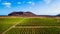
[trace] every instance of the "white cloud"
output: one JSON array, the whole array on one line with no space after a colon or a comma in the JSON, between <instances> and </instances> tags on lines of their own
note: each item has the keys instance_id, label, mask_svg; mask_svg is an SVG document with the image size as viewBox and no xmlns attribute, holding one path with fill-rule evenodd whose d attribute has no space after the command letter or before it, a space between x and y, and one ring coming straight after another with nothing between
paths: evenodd
<instances>
[{"instance_id":1,"label":"white cloud","mask_svg":"<svg viewBox=\"0 0 60 34\"><path fill-rule=\"evenodd\" d=\"M11 7L11 3L7 2L3 3L2 4L9 8Z\"/></svg>"},{"instance_id":2,"label":"white cloud","mask_svg":"<svg viewBox=\"0 0 60 34\"><path fill-rule=\"evenodd\" d=\"M52 0L45 0L43 1L47 4L51 3Z\"/></svg>"},{"instance_id":3,"label":"white cloud","mask_svg":"<svg viewBox=\"0 0 60 34\"><path fill-rule=\"evenodd\" d=\"M17 2L17 4L21 4L21 2Z\"/></svg>"},{"instance_id":4,"label":"white cloud","mask_svg":"<svg viewBox=\"0 0 60 34\"><path fill-rule=\"evenodd\" d=\"M35 5L35 3L30 1L26 3L29 3L27 4Z\"/></svg>"}]
</instances>

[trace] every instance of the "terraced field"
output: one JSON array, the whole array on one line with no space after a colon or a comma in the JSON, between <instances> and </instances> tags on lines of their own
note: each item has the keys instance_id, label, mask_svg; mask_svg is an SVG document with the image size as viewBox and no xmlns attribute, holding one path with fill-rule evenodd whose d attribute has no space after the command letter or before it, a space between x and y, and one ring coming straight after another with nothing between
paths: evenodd
<instances>
[{"instance_id":1,"label":"terraced field","mask_svg":"<svg viewBox=\"0 0 60 34\"><path fill-rule=\"evenodd\" d=\"M0 34L60 34L60 19L52 18L34 18L36 17L32 18L26 18L28 17L22 18L12 18L8 17L10 18L0 18Z\"/></svg>"}]
</instances>

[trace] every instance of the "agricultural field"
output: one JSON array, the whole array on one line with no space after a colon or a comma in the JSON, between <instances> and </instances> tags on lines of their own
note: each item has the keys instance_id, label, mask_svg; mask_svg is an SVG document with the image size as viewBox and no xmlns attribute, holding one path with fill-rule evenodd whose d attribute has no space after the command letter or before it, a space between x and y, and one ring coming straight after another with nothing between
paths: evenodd
<instances>
[{"instance_id":1,"label":"agricultural field","mask_svg":"<svg viewBox=\"0 0 60 34\"><path fill-rule=\"evenodd\" d=\"M60 28L14 28L12 29L6 33L4 34L60 34Z\"/></svg>"},{"instance_id":2,"label":"agricultural field","mask_svg":"<svg viewBox=\"0 0 60 34\"><path fill-rule=\"evenodd\" d=\"M12 18L8 17L10 18L0 18L0 34L60 34L60 19L52 18L35 18L37 17L31 18L26 18L28 17L22 18L18 17L16 18Z\"/></svg>"},{"instance_id":3,"label":"agricultural field","mask_svg":"<svg viewBox=\"0 0 60 34\"><path fill-rule=\"evenodd\" d=\"M0 18L0 34L6 30L10 27L19 22L21 22L19 21L23 19L21 18Z\"/></svg>"},{"instance_id":4,"label":"agricultural field","mask_svg":"<svg viewBox=\"0 0 60 34\"><path fill-rule=\"evenodd\" d=\"M28 18L24 20L22 20L24 21L16 26L60 26L60 23L58 19L52 18Z\"/></svg>"}]
</instances>

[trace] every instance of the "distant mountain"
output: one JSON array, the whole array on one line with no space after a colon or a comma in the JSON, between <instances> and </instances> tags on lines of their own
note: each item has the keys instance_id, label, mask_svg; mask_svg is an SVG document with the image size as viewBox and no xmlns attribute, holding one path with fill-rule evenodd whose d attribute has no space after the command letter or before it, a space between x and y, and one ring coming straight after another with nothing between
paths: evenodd
<instances>
[{"instance_id":1,"label":"distant mountain","mask_svg":"<svg viewBox=\"0 0 60 34\"><path fill-rule=\"evenodd\" d=\"M7 15L0 15L1 16L9 16Z\"/></svg>"},{"instance_id":2,"label":"distant mountain","mask_svg":"<svg viewBox=\"0 0 60 34\"><path fill-rule=\"evenodd\" d=\"M60 14L56 15L56 16L60 17Z\"/></svg>"},{"instance_id":3,"label":"distant mountain","mask_svg":"<svg viewBox=\"0 0 60 34\"><path fill-rule=\"evenodd\" d=\"M30 12L13 12L9 14L7 15L9 16L36 16L34 13Z\"/></svg>"},{"instance_id":4,"label":"distant mountain","mask_svg":"<svg viewBox=\"0 0 60 34\"><path fill-rule=\"evenodd\" d=\"M18 12L13 12L7 15L10 16L27 16L31 17L29 16L34 17L32 16L37 17L58 17L56 16L60 17L60 14L54 16L48 15L37 15L31 12L27 12L22 11Z\"/></svg>"}]
</instances>

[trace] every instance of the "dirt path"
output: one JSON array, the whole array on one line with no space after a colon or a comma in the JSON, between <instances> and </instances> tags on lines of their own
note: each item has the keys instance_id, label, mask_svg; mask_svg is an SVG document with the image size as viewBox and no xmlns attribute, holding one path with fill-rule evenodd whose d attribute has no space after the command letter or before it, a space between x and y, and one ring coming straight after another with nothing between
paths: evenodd
<instances>
[{"instance_id":1,"label":"dirt path","mask_svg":"<svg viewBox=\"0 0 60 34\"><path fill-rule=\"evenodd\" d=\"M13 28L49 28L53 27L60 28L60 26L17 26Z\"/></svg>"},{"instance_id":2,"label":"dirt path","mask_svg":"<svg viewBox=\"0 0 60 34\"><path fill-rule=\"evenodd\" d=\"M15 24L14 25L10 27L6 30L3 32L2 33L2 34L6 34L5 33L13 28L18 24L20 23L17 23ZM24 19L25 19L27 18L23 18L20 22L21 23Z\"/></svg>"}]
</instances>

